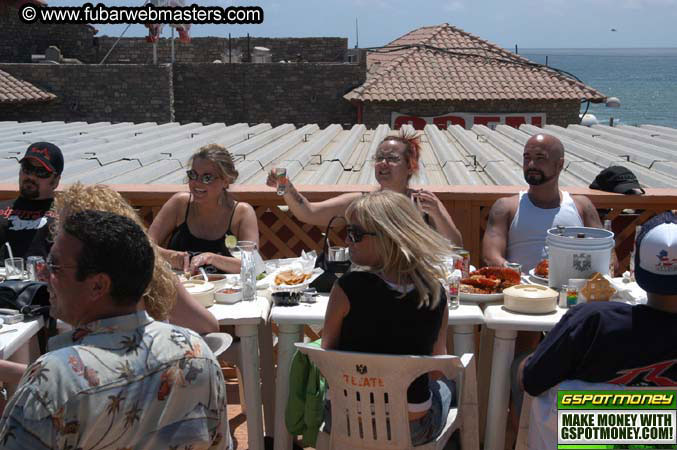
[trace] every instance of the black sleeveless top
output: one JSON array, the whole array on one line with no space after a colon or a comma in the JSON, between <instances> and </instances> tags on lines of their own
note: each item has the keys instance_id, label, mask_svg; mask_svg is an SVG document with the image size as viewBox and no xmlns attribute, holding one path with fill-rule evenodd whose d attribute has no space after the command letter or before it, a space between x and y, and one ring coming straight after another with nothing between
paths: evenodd
<instances>
[{"instance_id":1,"label":"black sleeveless top","mask_svg":"<svg viewBox=\"0 0 677 450\"><path fill-rule=\"evenodd\" d=\"M190 231L187 222L190 206L191 197L189 200L184 220L174 231L171 237L167 248L172 250L181 251L185 251L193 253L198 253L209 252L229 257L232 256L225 244L225 236L232 235L231 226L236 206L238 202L235 202L230 216L226 233L220 238L213 240L202 239L194 236Z\"/></svg>"},{"instance_id":2,"label":"black sleeveless top","mask_svg":"<svg viewBox=\"0 0 677 450\"><path fill-rule=\"evenodd\" d=\"M433 309L418 308L418 294L416 290L412 290L403 297L398 299L400 293L395 291L380 277L370 272L358 272L347 273L338 280L338 284L345 292L350 303L350 309L343 321L337 350L389 354L418 355L431 355L442 322L443 314L448 314L445 290L441 288L439 304ZM426 374L416 378L407 391L408 403L425 403L430 397L428 378Z\"/></svg>"}]
</instances>

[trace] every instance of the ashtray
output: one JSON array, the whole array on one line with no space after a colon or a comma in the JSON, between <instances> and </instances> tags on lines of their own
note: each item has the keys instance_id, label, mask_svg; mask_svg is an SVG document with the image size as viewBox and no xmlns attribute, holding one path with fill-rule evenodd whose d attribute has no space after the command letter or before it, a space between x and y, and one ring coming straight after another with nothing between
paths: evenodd
<instances>
[{"instance_id":1,"label":"ashtray","mask_svg":"<svg viewBox=\"0 0 677 450\"><path fill-rule=\"evenodd\" d=\"M315 303L318 295L317 290L314 288L305 288L301 293L301 301L305 303Z\"/></svg>"},{"instance_id":2,"label":"ashtray","mask_svg":"<svg viewBox=\"0 0 677 450\"><path fill-rule=\"evenodd\" d=\"M278 292L273 292L271 295L275 306L293 306L298 305L300 300L301 294L300 292L293 292L282 291Z\"/></svg>"}]
</instances>

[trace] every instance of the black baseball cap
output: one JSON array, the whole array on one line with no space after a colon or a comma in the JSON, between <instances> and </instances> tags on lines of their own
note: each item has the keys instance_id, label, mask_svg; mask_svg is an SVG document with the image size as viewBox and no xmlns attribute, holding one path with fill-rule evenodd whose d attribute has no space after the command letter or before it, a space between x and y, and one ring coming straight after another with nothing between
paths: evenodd
<instances>
[{"instance_id":1,"label":"black baseball cap","mask_svg":"<svg viewBox=\"0 0 677 450\"><path fill-rule=\"evenodd\" d=\"M36 142L29 146L23 158L19 161L20 163L27 159L36 160L49 171L59 175L62 173L64 165L64 161L62 153L59 147L54 144L47 142Z\"/></svg>"},{"instance_id":2,"label":"black baseball cap","mask_svg":"<svg viewBox=\"0 0 677 450\"><path fill-rule=\"evenodd\" d=\"M642 188L633 172L624 166L611 166L601 171L589 187L593 189L624 194L636 194L631 189L637 189L641 191L641 193L645 193L644 189Z\"/></svg>"}]
</instances>

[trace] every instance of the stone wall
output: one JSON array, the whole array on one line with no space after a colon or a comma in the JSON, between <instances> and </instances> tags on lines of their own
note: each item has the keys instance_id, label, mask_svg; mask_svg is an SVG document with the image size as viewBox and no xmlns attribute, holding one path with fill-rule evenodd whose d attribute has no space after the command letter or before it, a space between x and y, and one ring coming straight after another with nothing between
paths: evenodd
<instances>
[{"instance_id":1,"label":"stone wall","mask_svg":"<svg viewBox=\"0 0 677 450\"><path fill-rule=\"evenodd\" d=\"M35 64L0 64L0 69L55 94L58 98L54 102L25 105L11 105L0 108L0 120L42 120L79 121L144 122L151 121L161 123L173 121L171 82L172 84L172 69L170 65L57 65Z\"/></svg>"},{"instance_id":2,"label":"stone wall","mask_svg":"<svg viewBox=\"0 0 677 450\"><path fill-rule=\"evenodd\" d=\"M569 124L579 122L580 103L574 100L564 101L549 101L484 101L446 102L368 102L364 104L363 121L367 127L371 128L384 123L391 124L391 112L396 112L424 117L425 116L437 116L452 112L487 113L546 113L546 124L553 124L565 127Z\"/></svg>"},{"instance_id":3,"label":"stone wall","mask_svg":"<svg viewBox=\"0 0 677 450\"><path fill-rule=\"evenodd\" d=\"M356 120L356 109L342 97L347 92L364 83L366 75L365 66L356 64L331 64L295 63L287 64L273 63L269 64L175 64L174 69L174 100L176 120L182 122L198 121L203 123L224 122L229 124L238 122L279 124L284 123L304 124L317 123L321 128L333 123L354 124Z\"/></svg>"},{"instance_id":4,"label":"stone wall","mask_svg":"<svg viewBox=\"0 0 677 450\"><path fill-rule=\"evenodd\" d=\"M0 63L31 63L31 54L43 54L50 45L56 45L61 51L63 56L67 58L77 58L84 62L94 62L96 54L96 41L94 37L96 30L89 25L25 24L19 20L17 8L0 7Z\"/></svg>"},{"instance_id":5,"label":"stone wall","mask_svg":"<svg viewBox=\"0 0 677 450\"><path fill-rule=\"evenodd\" d=\"M292 60L296 61L299 55L304 62L343 62L347 49L348 42L347 38L330 37L314 38L263 38L251 37L249 43L250 52L256 46L262 46L270 49L273 62ZM175 62L180 63L210 63L217 59L228 62L229 38L209 37L193 37L190 43L186 44L175 41ZM108 63L130 63L143 64L152 62L152 44L147 43L144 38L122 38L106 61ZM157 55L159 63L171 63L171 39L163 38L158 41ZM106 54L117 38L105 36L98 38L99 61ZM233 56L239 49L245 56L248 45L246 36L231 39L230 45L233 51ZM164 35L168 35L169 31L165 31Z\"/></svg>"},{"instance_id":6,"label":"stone wall","mask_svg":"<svg viewBox=\"0 0 677 450\"><path fill-rule=\"evenodd\" d=\"M283 64L204 64L148 65L76 65L0 64L0 69L56 95L58 99L52 102L26 105L0 106L0 120L41 120L137 122L152 121L160 123L171 121L212 123L216 122L235 123L239 122L280 124L285 123L303 124L316 123L323 127L331 123L352 124L356 121L356 109L342 97L346 93L365 82L366 73L364 65L303 63Z\"/></svg>"},{"instance_id":7,"label":"stone wall","mask_svg":"<svg viewBox=\"0 0 677 450\"><path fill-rule=\"evenodd\" d=\"M17 8L3 6L0 0L0 63L31 63L31 54L44 54L45 49L51 45L59 46L65 58L76 58L85 63L98 64L118 38L106 36L94 37L98 30L90 25L42 24L24 24L19 20ZM343 62L347 51L348 39L337 37L295 38L236 37L230 40L230 47L234 50L239 49L243 54L257 46L268 47L271 51L273 61L302 59L307 62ZM188 44L179 43L177 34L175 45L175 61L182 63L195 63L212 62L217 59L228 61L229 38L225 37L193 37ZM123 37L106 61L107 63L146 64L152 62L152 44L147 43L144 37ZM158 63L171 63L171 50L170 39L164 38L158 41ZM169 29L165 28L163 35L169 37Z\"/></svg>"}]
</instances>

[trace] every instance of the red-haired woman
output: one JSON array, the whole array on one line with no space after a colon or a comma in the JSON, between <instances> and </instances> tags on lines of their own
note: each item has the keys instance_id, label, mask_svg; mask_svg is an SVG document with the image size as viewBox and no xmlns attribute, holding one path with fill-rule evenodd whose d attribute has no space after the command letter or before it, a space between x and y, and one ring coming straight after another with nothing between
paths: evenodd
<instances>
[{"instance_id":1,"label":"red-haired woman","mask_svg":"<svg viewBox=\"0 0 677 450\"><path fill-rule=\"evenodd\" d=\"M387 136L379 145L374 156L375 177L380 186L378 190L388 190L404 194L417 204L422 211L425 221L435 230L456 245L462 245L462 237L443 204L432 192L424 190L416 190L409 188L409 179L418 172L421 148L419 136L403 132L396 136ZM286 191L283 198L292 212L300 221L319 226L326 226L333 216L342 216L350 203L363 194L357 193L347 193L319 202L310 202L296 190L292 183L288 181ZM272 170L267 178L267 184L272 187L277 187L277 178Z\"/></svg>"}]
</instances>

